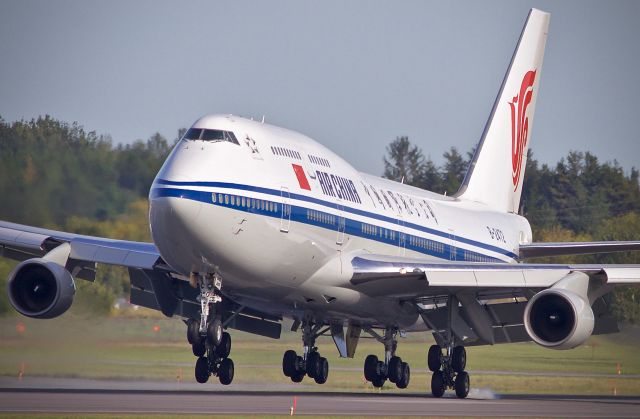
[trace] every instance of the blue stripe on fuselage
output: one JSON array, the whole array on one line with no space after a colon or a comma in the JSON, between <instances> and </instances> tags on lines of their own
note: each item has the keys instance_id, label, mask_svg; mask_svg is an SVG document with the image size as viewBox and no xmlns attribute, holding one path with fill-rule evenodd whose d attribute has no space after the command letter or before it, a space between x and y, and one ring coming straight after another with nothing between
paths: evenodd
<instances>
[{"instance_id":1,"label":"blue stripe on fuselage","mask_svg":"<svg viewBox=\"0 0 640 419\"><path fill-rule=\"evenodd\" d=\"M407 222L400 224L398 220L390 217L352 208L341 206L340 210L366 217L413 229L448 239L453 239L457 242L464 243L507 256L513 258L517 258L515 254L495 246L457 236L453 236L443 232L416 224ZM455 251L454 260L468 260L464 253L468 252L470 257L479 256L485 261L503 261L494 257L471 251L450 246L445 243L438 242L448 250L441 252L426 251L423 247L410 245L412 235L394 230L386 229L398 235L403 233L406 237L405 248L440 257L450 256L451 250ZM212 187L242 190L261 193L281 198L281 191L261 187L239 184L220 182L178 182L162 180L158 180L157 183L166 185ZM178 188L152 188L151 197L167 196L184 198L212 204L211 191L200 191ZM398 238L388 239L371 235L363 235L359 227L364 223L346 218L346 233L394 245L399 245ZM304 217L308 208L291 205L292 209L291 221L300 222L326 228L329 226L309 220ZM290 193L289 198L314 203L334 210L338 210L336 203L294 193ZM264 213L258 210L247 211L280 218L280 214ZM225 205L217 201L216 204L240 210L247 209L235 206ZM418 239L429 240L416 236L412 236ZM331 229L337 229L337 226L331 226ZM283 202L277 201L278 206ZM299 213L301 210L304 214Z\"/></svg>"}]
</instances>

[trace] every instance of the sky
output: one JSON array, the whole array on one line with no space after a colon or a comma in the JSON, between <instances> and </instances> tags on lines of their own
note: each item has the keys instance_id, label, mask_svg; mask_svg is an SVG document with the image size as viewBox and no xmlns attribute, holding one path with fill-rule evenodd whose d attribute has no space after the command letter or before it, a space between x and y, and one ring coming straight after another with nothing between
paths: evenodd
<instances>
[{"instance_id":1,"label":"sky","mask_svg":"<svg viewBox=\"0 0 640 419\"><path fill-rule=\"evenodd\" d=\"M536 159L553 165L571 150L594 152L603 162L616 160L628 172L632 166L640 167L640 70L640 1L270 1L0 1L0 115L5 121L28 120L47 114L66 122L79 122L86 130L110 135L116 144L149 138L155 131L173 140L179 128L190 126L200 116L212 113L228 113L255 118L304 133L338 153L361 171L381 175L386 146L398 136L405 135L438 164L444 151L455 145L462 153L470 150L479 140L530 7L551 12L551 21L534 123L529 140Z\"/></svg>"}]
</instances>

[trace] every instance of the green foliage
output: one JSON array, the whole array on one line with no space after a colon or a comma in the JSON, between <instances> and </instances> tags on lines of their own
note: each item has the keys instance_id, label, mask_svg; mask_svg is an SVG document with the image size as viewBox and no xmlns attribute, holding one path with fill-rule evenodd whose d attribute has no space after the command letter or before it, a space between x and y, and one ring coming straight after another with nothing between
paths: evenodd
<instances>
[{"instance_id":1,"label":"green foliage","mask_svg":"<svg viewBox=\"0 0 640 419\"><path fill-rule=\"evenodd\" d=\"M398 180L411 185L422 181L422 177L424 158L421 151L415 145L411 146L407 136L399 137L386 147L389 158L385 157L383 158L385 169L384 176L390 179Z\"/></svg>"},{"instance_id":2,"label":"green foliage","mask_svg":"<svg viewBox=\"0 0 640 419\"><path fill-rule=\"evenodd\" d=\"M417 187L440 193L454 194L458 189L466 172L469 162L465 160L455 147L444 153L445 163L442 168L438 168L430 158L425 158L421 150L416 146L411 144L407 136L396 138L387 148L387 155L383 159L385 167L383 177Z\"/></svg>"},{"instance_id":3,"label":"green foliage","mask_svg":"<svg viewBox=\"0 0 640 419\"><path fill-rule=\"evenodd\" d=\"M139 140L129 145L114 147L109 137L86 131L77 123L68 124L46 116L28 122L20 121L9 123L0 118L0 190L2 194L0 209L0 219L9 221L91 235L139 241L150 241L147 195L154 178L170 151L170 144L157 132L145 142ZM72 310L82 312L109 313L116 297L128 296L129 286L128 276L125 269L100 265L98 269L96 281L92 284L77 280L78 291ZM8 273L15 263L1 258L0 263L0 286L4 289ZM11 309L4 291L0 295L0 316Z\"/></svg>"},{"instance_id":4,"label":"green foliage","mask_svg":"<svg viewBox=\"0 0 640 419\"><path fill-rule=\"evenodd\" d=\"M10 312L11 308L8 300L7 293L5 292L7 285L7 279L10 272L12 270L16 263L7 259L0 259L0 316L4 315Z\"/></svg>"},{"instance_id":5,"label":"green foliage","mask_svg":"<svg viewBox=\"0 0 640 419\"><path fill-rule=\"evenodd\" d=\"M96 281L92 283L80 280L76 280L77 291L72 305L69 312L78 315L87 314L104 316L109 314L114 303L116 296L108 284L102 282Z\"/></svg>"},{"instance_id":6,"label":"green foliage","mask_svg":"<svg viewBox=\"0 0 640 419\"><path fill-rule=\"evenodd\" d=\"M443 189L450 195L458 191L468 167L469 162L465 160L463 156L457 151L456 147L451 147L450 150L444 153L445 163L443 173Z\"/></svg>"},{"instance_id":7,"label":"green foliage","mask_svg":"<svg viewBox=\"0 0 640 419\"><path fill-rule=\"evenodd\" d=\"M122 146L120 144L117 149L118 158L116 166L118 173L118 185L125 189L134 191L140 196L146 196L152 181L169 153L170 147L166 139L156 132L146 143L138 141L131 145Z\"/></svg>"},{"instance_id":8,"label":"green foliage","mask_svg":"<svg viewBox=\"0 0 640 419\"><path fill-rule=\"evenodd\" d=\"M559 225L578 233L587 233L598 236L600 224L613 217L633 212L640 213L640 185L638 181L638 172L634 167L628 177L617 163L599 163L597 157L588 152L571 152L552 169L545 165L540 168L530 149L529 151L521 203L521 211L528 219L534 228L548 228L554 225Z\"/></svg>"},{"instance_id":9,"label":"green foliage","mask_svg":"<svg viewBox=\"0 0 640 419\"><path fill-rule=\"evenodd\" d=\"M76 123L68 124L46 116L28 122L22 121L8 123L0 118L0 189L3 194L3 203L0 207L0 219L42 226L63 226L70 215L102 220L111 219L125 212L128 205L136 199L146 196L153 179L170 150L169 142L157 133L146 142L138 141L131 145L114 147L109 137L86 131Z\"/></svg>"}]
</instances>

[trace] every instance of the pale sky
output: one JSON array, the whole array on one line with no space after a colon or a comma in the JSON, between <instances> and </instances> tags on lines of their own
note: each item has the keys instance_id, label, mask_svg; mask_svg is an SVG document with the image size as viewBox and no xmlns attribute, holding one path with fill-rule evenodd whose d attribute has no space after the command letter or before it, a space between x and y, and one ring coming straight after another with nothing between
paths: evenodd
<instances>
[{"instance_id":1,"label":"pale sky","mask_svg":"<svg viewBox=\"0 0 640 419\"><path fill-rule=\"evenodd\" d=\"M552 14L531 143L536 159L553 164L570 150L591 150L604 161L616 159L627 170L640 166L640 1L236 1L0 1L0 115L6 122L48 114L64 121L77 121L88 130L111 135L115 143L147 138L156 131L173 140L178 128L190 126L200 116L210 113L228 113L257 118L307 134L346 158L359 170L381 175L386 145L397 136L406 135L438 164L444 151L454 144L464 153L478 142L529 9L533 6Z\"/></svg>"}]
</instances>

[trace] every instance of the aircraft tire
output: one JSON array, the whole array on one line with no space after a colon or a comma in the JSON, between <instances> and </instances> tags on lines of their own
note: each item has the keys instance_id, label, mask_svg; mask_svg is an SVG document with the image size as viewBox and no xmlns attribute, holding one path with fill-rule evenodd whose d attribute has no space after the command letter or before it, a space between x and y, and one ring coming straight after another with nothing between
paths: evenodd
<instances>
[{"instance_id":1,"label":"aircraft tire","mask_svg":"<svg viewBox=\"0 0 640 419\"><path fill-rule=\"evenodd\" d=\"M291 350L287 350L284 354L282 364L284 376L291 377L297 372L295 366L297 355L295 351Z\"/></svg>"},{"instance_id":2,"label":"aircraft tire","mask_svg":"<svg viewBox=\"0 0 640 419\"><path fill-rule=\"evenodd\" d=\"M221 361L218 371L218 376L220 383L224 385L228 385L232 383L234 376L234 364L231 358L226 358Z\"/></svg>"},{"instance_id":3,"label":"aircraft tire","mask_svg":"<svg viewBox=\"0 0 640 419\"><path fill-rule=\"evenodd\" d=\"M307 375L311 378L315 378L319 374L320 368L320 360L321 358L319 352L312 352L307 356L306 367L306 371Z\"/></svg>"},{"instance_id":4,"label":"aircraft tire","mask_svg":"<svg viewBox=\"0 0 640 419\"><path fill-rule=\"evenodd\" d=\"M443 372L439 371L435 371L432 376L431 383L431 387L432 395L437 398L441 398L444 394L445 390L445 384L444 379Z\"/></svg>"},{"instance_id":5,"label":"aircraft tire","mask_svg":"<svg viewBox=\"0 0 640 419\"><path fill-rule=\"evenodd\" d=\"M297 372L290 376L292 382L298 383L302 381L304 377L304 375L306 374Z\"/></svg>"},{"instance_id":6,"label":"aircraft tire","mask_svg":"<svg viewBox=\"0 0 640 419\"><path fill-rule=\"evenodd\" d=\"M365 360L364 367L364 375L366 380L372 382L377 375L377 367L378 359L376 355L368 355Z\"/></svg>"},{"instance_id":7,"label":"aircraft tire","mask_svg":"<svg viewBox=\"0 0 640 419\"><path fill-rule=\"evenodd\" d=\"M386 380L385 376L377 375L372 381L373 386L376 388L382 388Z\"/></svg>"},{"instance_id":8,"label":"aircraft tire","mask_svg":"<svg viewBox=\"0 0 640 419\"><path fill-rule=\"evenodd\" d=\"M201 338L199 332L199 321L194 319L189 319L188 323L187 324L187 339L189 343L193 345L195 343L199 342Z\"/></svg>"},{"instance_id":9,"label":"aircraft tire","mask_svg":"<svg viewBox=\"0 0 640 419\"><path fill-rule=\"evenodd\" d=\"M200 341L197 342L192 344L192 351L195 357L202 357L204 356L206 352L206 348L204 342Z\"/></svg>"},{"instance_id":10,"label":"aircraft tire","mask_svg":"<svg viewBox=\"0 0 640 419\"><path fill-rule=\"evenodd\" d=\"M395 384L401 379L402 373L402 359L396 356L392 356L390 360L388 366L388 370L387 374L389 381Z\"/></svg>"},{"instance_id":11,"label":"aircraft tire","mask_svg":"<svg viewBox=\"0 0 640 419\"><path fill-rule=\"evenodd\" d=\"M428 354L428 366L430 371L434 372L440 370L441 366L442 354L440 346L436 345L432 345L429 349Z\"/></svg>"},{"instance_id":12,"label":"aircraft tire","mask_svg":"<svg viewBox=\"0 0 640 419\"><path fill-rule=\"evenodd\" d=\"M469 374L464 371L457 374L454 385L456 394L458 398L466 398L469 392L470 388L470 383Z\"/></svg>"},{"instance_id":13,"label":"aircraft tire","mask_svg":"<svg viewBox=\"0 0 640 419\"><path fill-rule=\"evenodd\" d=\"M456 373L461 373L465 370L466 366L466 349L462 346L457 346L453 348L451 359L451 365L453 369Z\"/></svg>"},{"instance_id":14,"label":"aircraft tire","mask_svg":"<svg viewBox=\"0 0 640 419\"><path fill-rule=\"evenodd\" d=\"M195 378L197 382L202 384L208 381L210 375L208 361L206 357L199 357L195 365Z\"/></svg>"},{"instance_id":15,"label":"aircraft tire","mask_svg":"<svg viewBox=\"0 0 640 419\"><path fill-rule=\"evenodd\" d=\"M401 389L404 389L408 387L410 380L410 368L407 362L402 362L401 366L402 372L400 379L396 382L396 386Z\"/></svg>"},{"instance_id":16,"label":"aircraft tire","mask_svg":"<svg viewBox=\"0 0 640 419\"><path fill-rule=\"evenodd\" d=\"M221 339L220 344L217 346L215 351L217 356L223 359L225 359L229 357L231 349L231 338L230 333L224 332Z\"/></svg>"},{"instance_id":17,"label":"aircraft tire","mask_svg":"<svg viewBox=\"0 0 640 419\"><path fill-rule=\"evenodd\" d=\"M318 369L314 378L315 382L318 384L324 384L327 380L329 372L329 367L328 360L323 357L319 357L318 362Z\"/></svg>"},{"instance_id":18,"label":"aircraft tire","mask_svg":"<svg viewBox=\"0 0 640 419\"><path fill-rule=\"evenodd\" d=\"M216 317L215 319L208 324L207 331L207 338L209 342L213 347L217 347L220 343L222 336L223 332L222 325L220 318Z\"/></svg>"}]
</instances>

